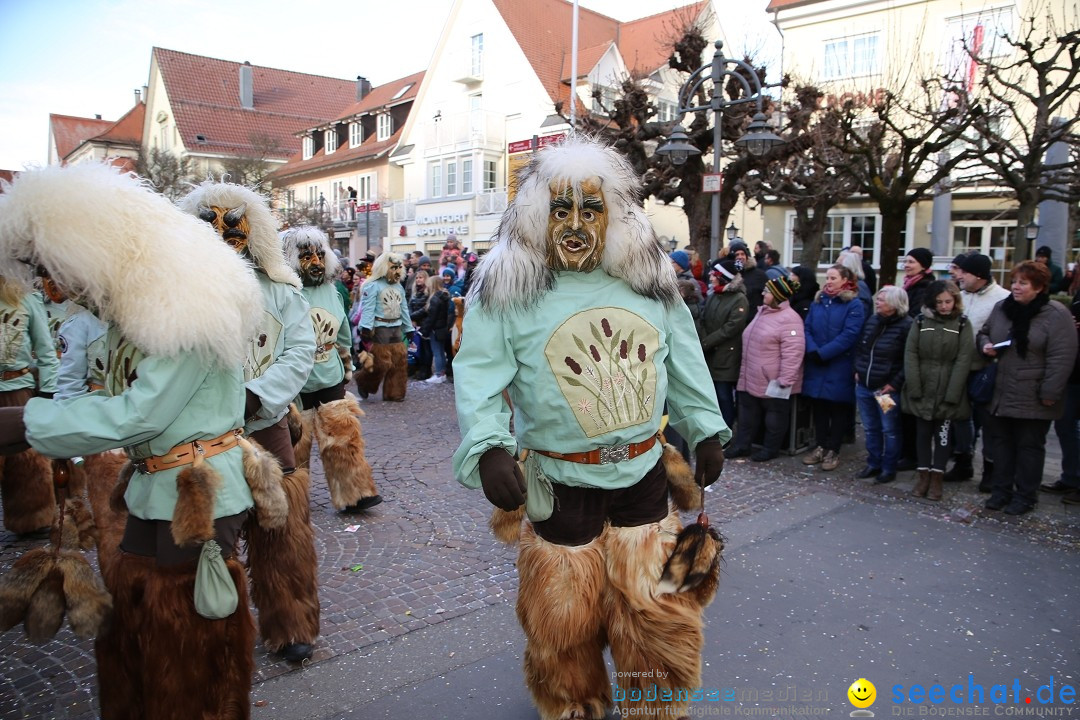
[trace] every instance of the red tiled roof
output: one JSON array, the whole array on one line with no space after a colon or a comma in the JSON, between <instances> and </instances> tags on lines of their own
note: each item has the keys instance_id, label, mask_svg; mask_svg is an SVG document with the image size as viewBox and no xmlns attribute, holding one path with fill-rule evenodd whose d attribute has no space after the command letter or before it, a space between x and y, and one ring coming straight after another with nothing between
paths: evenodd
<instances>
[{"instance_id":1,"label":"red tiled roof","mask_svg":"<svg viewBox=\"0 0 1080 720\"><path fill-rule=\"evenodd\" d=\"M666 65L671 51L670 46L677 40L688 25L698 20L708 4L706 0L647 17L623 23L620 27L618 45L624 61L631 71L644 75L650 74Z\"/></svg>"},{"instance_id":2,"label":"red tiled roof","mask_svg":"<svg viewBox=\"0 0 1080 720\"><path fill-rule=\"evenodd\" d=\"M11 170L0 170L0 192L3 192L4 187L3 183L11 183L19 173L19 171Z\"/></svg>"},{"instance_id":3,"label":"red tiled roof","mask_svg":"<svg viewBox=\"0 0 1080 720\"><path fill-rule=\"evenodd\" d=\"M86 141L106 131L113 125L115 121L70 116L55 114L50 114L50 126L58 157L61 161Z\"/></svg>"},{"instance_id":4,"label":"red tiled roof","mask_svg":"<svg viewBox=\"0 0 1080 720\"><path fill-rule=\"evenodd\" d=\"M135 106L103 133L93 138L91 140L115 144L129 144L137 147L141 145L146 105L142 102L137 102Z\"/></svg>"},{"instance_id":5,"label":"red tiled roof","mask_svg":"<svg viewBox=\"0 0 1080 720\"><path fill-rule=\"evenodd\" d=\"M565 0L492 0L553 101L569 99L569 89L561 80L569 75L571 44L571 34L568 30L572 23L573 4ZM666 63L667 51L662 45L683 17L698 18L708 0L696 3L630 22L624 23L579 6L578 33L579 73L584 74L593 69L582 62L583 48L594 48L615 41L630 71L647 75Z\"/></svg>"},{"instance_id":6,"label":"red tiled roof","mask_svg":"<svg viewBox=\"0 0 1080 720\"><path fill-rule=\"evenodd\" d=\"M299 151L301 140L294 135L297 131L318 125L335 116L344 98L355 97L355 81L326 77L257 66L252 66L254 108L241 108L239 93L239 71L241 63L205 57L155 47L153 52L164 83L182 141L189 152L205 152L232 155L257 152L252 141L264 137L281 147L281 152L272 154L271 158L284 159ZM205 140L196 140L200 134Z\"/></svg>"},{"instance_id":7,"label":"red tiled roof","mask_svg":"<svg viewBox=\"0 0 1080 720\"><path fill-rule=\"evenodd\" d=\"M577 70L579 78L586 76L597 64L614 42L607 41L597 46L583 49L579 47L578 54L578 63ZM563 69L561 75L562 82L566 83L571 80L572 66L572 52L568 50L564 53L563 62Z\"/></svg>"},{"instance_id":8,"label":"red tiled roof","mask_svg":"<svg viewBox=\"0 0 1080 720\"><path fill-rule=\"evenodd\" d=\"M417 94L425 73L421 71L397 80L389 82L374 88L361 100L350 105L334 118L339 121L343 121L358 115L369 113L387 106L400 104L414 100ZM394 98L401 89L408 88L400 97Z\"/></svg>"},{"instance_id":9,"label":"red tiled roof","mask_svg":"<svg viewBox=\"0 0 1080 720\"><path fill-rule=\"evenodd\" d=\"M819 2L821 0L771 0L765 11L770 12L787 8Z\"/></svg>"}]
</instances>

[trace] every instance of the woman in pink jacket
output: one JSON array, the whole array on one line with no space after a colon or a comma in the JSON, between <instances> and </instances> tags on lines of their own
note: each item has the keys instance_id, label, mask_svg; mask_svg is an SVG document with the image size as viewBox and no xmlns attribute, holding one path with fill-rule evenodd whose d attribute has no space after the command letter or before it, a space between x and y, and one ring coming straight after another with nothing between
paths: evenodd
<instances>
[{"instance_id":1,"label":"woman in pink jacket","mask_svg":"<svg viewBox=\"0 0 1080 720\"><path fill-rule=\"evenodd\" d=\"M805 345L805 332L802 319L789 305L788 300L799 287L798 283L781 276L767 281L763 297L763 305L743 332L743 355L738 383L738 421L736 438L724 456L732 458L750 455L751 446L764 423L765 430L762 447L751 455L751 461L762 462L775 458L788 430L791 396L801 391Z\"/></svg>"}]
</instances>

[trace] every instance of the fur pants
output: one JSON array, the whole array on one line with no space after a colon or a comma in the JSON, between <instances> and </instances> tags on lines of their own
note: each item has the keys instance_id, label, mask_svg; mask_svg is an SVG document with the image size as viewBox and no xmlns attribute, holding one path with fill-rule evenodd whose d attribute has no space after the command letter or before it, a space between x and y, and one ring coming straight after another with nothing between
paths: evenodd
<instances>
[{"instance_id":1,"label":"fur pants","mask_svg":"<svg viewBox=\"0 0 1080 720\"><path fill-rule=\"evenodd\" d=\"M543 720L566 720L570 718L602 718L613 700L611 684L604 665L603 650L608 643L619 675L613 696L623 715L636 714L676 719L688 715L688 693L700 685L701 653L703 646L703 608L711 601L716 589L716 576L686 593L660 594L658 587L665 563L672 553L681 524L675 511L660 522L633 527L606 527L601 537L581 546L558 546L537 536L529 523L523 528L518 561L520 584L517 613L527 638L524 666L526 683Z\"/></svg>"},{"instance_id":2,"label":"fur pants","mask_svg":"<svg viewBox=\"0 0 1080 720\"><path fill-rule=\"evenodd\" d=\"M345 399L329 402L316 408L302 411L302 433L294 448L297 468L309 468L313 438L317 443L333 506L340 511L364 498L371 497L378 494L371 469L365 458L365 444L359 417L363 413L355 399L349 394Z\"/></svg>"},{"instance_id":3,"label":"fur pants","mask_svg":"<svg viewBox=\"0 0 1080 720\"><path fill-rule=\"evenodd\" d=\"M114 614L109 628L95 641L102 720L194 720L247 720L250 716L250 690L254 665L253 651L255 630L248 607L248 595L242 566L233 558L226 563L239 597L237 610L224 620L208 620L196 614L193 600L195 576L195 564L188 563L173 567L157 567L155 559L116 551L119 556L106 564L105 582L113 598Z\"/></svg>"},{"instance_id":4,"label":"fur pants","mask_svg":"<svg viewBox=\"0 0 1080 720\"><path fill-rule=\"evenodd\" d=\"M318 562L314 546L314 536L310 520L309 497L309 470L298 469L281 480L288 502L289 509L285 527L278 529L265 529L260 526L254 512L246 525L248 568L251 579L252 599L258 611L259 632L268 651L277 652L293 643L314 644L320 629L320 607L318 599Z\"/></svg>"},{"instance_id":5,"label":"fur pants","mask_svg":"<svg viewBox=\"0 0 1080 720\"><path fill-rule=\"evenodd\" d=\"M16 454L0 458L0 498L2 502L4 527L9 531L16 534L30 533L41 528L51 526L56 515L56 505L50 460L33 450L27 450Z\"/></svg>"},{"instance_id":6,"label":"fur pants","mask_svg":"<svg viewBox=\"0 0 1080 720\"><path fill-rule=\"evenodd\" d=\"M382 397L383 401L404 401L406 393L408 365L407 348L405 343L400 341L386 343L374 342L371 349L374 363L371 371L356 372L357 387L362 393L373 394L378 390L380 383L383 387Z\"/></svg>"}]
</instances>

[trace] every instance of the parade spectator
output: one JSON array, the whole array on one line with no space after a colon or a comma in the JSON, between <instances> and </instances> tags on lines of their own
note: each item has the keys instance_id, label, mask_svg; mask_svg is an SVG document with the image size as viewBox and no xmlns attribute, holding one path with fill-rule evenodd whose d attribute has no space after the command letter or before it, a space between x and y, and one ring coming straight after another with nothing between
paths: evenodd
<instances>
[{"instance_id":1,"label":"parade spectator","mask_svg":"<svg viewBox=\"0 0 1080 720\"><path fill-rule=\"evenodd\" d=\"M448 267L452 267L456 269L456 260L461 255L462 251L460 243L454 233L450 233L445 242L440 257L439 263L440 269Z\"/></svg>"},{"instance_id":2,"label":"parade spectator","mask_svg":"<svg viewBox=\"0 0 1080 720\"><path fill-rule=\"evenodd\" d=\"M994 306L1009 295L1009 291L995 282L992 275L992 261L988 256L977 253L971 253L957 258L961 270L958 274L964 312L976 334L988 318ZM973 458L979 430L985 427L988 413L986 402L977 402L974 398L970 398L972 409L971 419L967 421L957 421L952 424L954 443L953 454L954 466L945 473L945 482L964 481L974 477ZM978 491L989 493L993 463L993 445L984 438L982 445L983 473ZM982 369L988 361L977 351L971 367L973 373Z\"/></svg>"},{"instance_id":3,"label":"parade spectator","mask_svg":"<svg viewBox=\"0 0 1080 720\"><path fill-rule=\"evenodd\" d=\"M990 510L1004 510L1006 514L1021 515L1030 511L1035 505L1045 457L1045 440L1050 424L1064 414L1066 386L1075 364L1077 349L1077 336L1072 316L1065 307L1049 299L1050 269L1041 262L1025 261L1014 267L1011 279L1011 295L996 305L978 335L978 344L983 355L997 359L997 375L990 407L989 434L996 452L991 496L984 507Z\"/></svg>"},{"instance_id":4,"label":"parade spectator","mask_svg":"<svg viewBox=\"0 0 1080 720\"><path fill-rule=\"evenodd\" d=\"M874 478L876 483L883 484L895 480L901 448L900 391L904 383L904 350L912 320L908 315L907 294L899 287L890 285L881 289L874 297L875 312L866 322L855 352L855 388L856 402L864 429L867 454L866 466L855 476L859 479Z\"/></svg>"},{"instance_id":5,"label":"parade spectator","mask_svg":"<svg viewBox=\"0 0 1080 720\"><path fill-rule=\"evenodd\" d=\"M915 317L920 313L925 304L925 296L930 285L935 279L930 269L933 263L933 256L930 250L925 248L913 248L905 257L903 267L904 274L903 286L908 295L909 309L909 315Z\"/></svg>"},{"instance_id":6,"label":"parade spectator","mask_svg":"<svg viewBox=\"0 0 1080 720\"><path fill-rule=\"evenodd\" d=\"M712 378L721 412L727 425L733 428L736 418L735 388L739 377L742 352L742 335L748 319L748 304L742 277L737 273L733 260L726 260L716 263L710 275L711 287L700 316L698 331L704 356Z\"/></svg>"},{"instance_id":7,"label":"parade spectator","mask_svg":"<svg viewBox=\"0 0 1080 720\"><path fill-rule=\"evenodd\" d=\"M698 252L692 246L688 245L684 250L690 258L690 269L691 273L696 280L702 283L703 294L708 286L704 264Z\"/></svg>"},{"instance_id":8,"label":"parade spectator","mask_svg":"<svg viewBox=\"0 0 1080 720\"><path fill-rule=\"evenodd\" d=\"M429 276L425 270L418 270L413 277L414 287L408 302L411 322L415 330L419 331L414 338L417 348L417 353L415 366L409 369L410 376L417 380L426 380L431 377L432 351L427 335L421 330L427 318L427 310L429 297L427 287ZM442 283L439 278L440 288Z\"/></svg>"},{"instance_id":9,"label":"parade spectator","mask_svg":"<svg viewBox=\"0 0 1080 720\"><path fill-rule=\"evenodd\" d=\"M761 305L765 284L768 278L750 253L747 244L740 240L735 240L730 244L727 257L735 261L736 267L743 278L750 310L751 319Z\"/></svg>"},{"instance_id":10,"label":"parade spectator","mask_svg":"<svg viewBox=\"0 0 1080 720\"><path fill-rule=\"evenodd\" d=\"M847 249L851 252L856 254L860 259L863 267L864 279L872 293L876 293L877 289L877 278L876 273L871 263L864 257L863 248L858 245L852 245Z\"/></svg>"},{"instance_id":11,"label":"parade spectator","mask_svg":"<svg viewBox=\"0 0 1080 720\"><path fill-rule=\"evenodd\" d=\"M442 269L440 276L444 288L450 293L451 297L458 297L462 296L462 291L464 280L458 279L455 270L449 267Z\"/></svg>"},{"instance_id":12,"label":"parade spectator","mask_svg":"<svg viewBox=\"0 0 1080 720\"><path fill-rule=\"evenodd\" d=\"M837 263L846 267L852 272L856 279L856 283L858 294L858 298L863 305L864 309L864 315L867 319L873 314L874 308L873 294L866 282L861 259L856 255L848 251L844 251L838 256Z\"/></svg>"},{"instance_id":13,"label":"parade spectator","mask_svg":"<svg viewBox=\"0 0 1080 720\"><path fill-rule=\"evenodd\" d=\"M798 288L789 301L790 306L804 321L807 316L811 305L820 288L815 269L800 265L792 268L789 278L793 285L798 284Z\"/></svg>"},{"instance_id":14,"label":"parade spectator","mask_svg":"<svg viewBox=\"0 0 1080 720\"><path fill-rule=\"evenodd\" d=\"M855 275L843 265L834 265L827 270L825 283L812 304L805 322L806 334L806 360L804 373L803 394L813 399L813 414L817 446L802 459L805 465L820 464L823 470L832 471L839 465L839 451L852 416L855 402L854 387L854 347L858 341L865 317L862 303L858 302Z\"/></svg>"},{"instance_id":15,"label":"parade spectator","mask_svg":"<svg viewBox=\"0 0 1080 720\"><path fill-rule=\"evenodd\" d=\"M950 425L953 421L966 419L971 415L967 392L967 380L974 353L973 341L974 335L971 324L964 315L959 288L951 281L933 281L925 295L925 304L915 321L907 339L904 362L905 379L901 405L904 412L916 416L916 455L918 478L911 495L937 501L942 499L944 470L951 452Z\"/></svg>"},{"instance_id":16,"label":"parade spectator","mask_svg":"<svg viewBox=\"0 0 1080 720\"><path fill-rule=\"evenodd\" d=\"M461 296L466 296L470 289L476 268L479 262L479 256L473 252L465 253L466 270L463 282Z\"/></svg>"},{"instance_id":17,"label":"parade spectator","mask_svg":"<svg viewBox=\"0 0 1080 720\"><path fill-rule=\"evenodd\" d=\"M775 458L787 433L791 409L791 395L799 393L802 388L805 333L803 322L787 303L797 286L783 277L767 281L760 310L743 332L743 360L740 364L738 384L738 423L736 436L731 448L726 453L727 458L749 455L751 445L764 425L762 447L750 456L752 461L765 462Z\"/></svg>"},{"instance_id":18,"label":"parade spectator","mask_svg":"<svg viewBox=\"0 0 1080 720\"><path fill-rule=\"evenodd\" d=\"M1051 483L1042 485L1042 490L1053 493L1064 493L1062 503L1073 505L1080 504L1080 353L1077 353L1067 387L1064 413L1062 417L1055 421L1055 431L1060 443L1062 458L1061 465L1062 471L1058 480ZM1072 298L1071 309L1079 340L1080 342L1080 291Z\"/></svg>"},{"instance_id":19,"label":"parade spectator","mask_svg":"<svg viewBox=\"0 0 1080 720\"><path fill-rule=\"evenodd\" d=\"M431 376L425 381L432 384L445 383L448 358L447 351L450 337L451 313L452 305L450 295L443 286L439 277L433 277L427 280L427 302L426 315L421 328L421 333L428 341L433 365Z\"/></svg>"},{"instance_id":20,"label":"parade spectator","mask_svg":"<svg viewBox=\"0 0 1080 720\"><path fill-rule=\"evenodd\" d=\"M1050 272L1051 277L1049 285L1049 291L1051 294L1064 291L1067 287L1064 283L1064 272L1060 265L1054 262L1052 258L1053 252L1049 246L1044 245L1038 248L1035 255L1035 261L1043 264L1047 266Z\"/></svg>"},{"instance_id":21,"label":"parade spectator","mask_svg":"<svg viewBox=\"0 0 1080 720\"><path fill-rule=\"evenodd\" d=\"M676 250L667 257L671 257L671 266L675 271L675 277L679 280L692 280L697 284L702 296L709 290L705 283L699 281L691 270L690 254L684 250Z\"/></svg>"},{"instance_id":22,"label":"parade spectator","mask_svg":"<svg viewBox=\"0 0 1080 720\"><path fill-rule=\"evenodd\" d=\"M766 256L771 247L766 241L760 240L755 243L754 250L754 257L755 261L760 268L764 269Z\"/></svg>"},{"instance_id":23,"label":"parade spectator","mask_svg":"<svg viewBox=\"0 0 1080 720\"><path fill-rule=\"evenodd\" d=\"M775 279L778 277L788 277L789 271L781 265L779 251L770 248L765 254L764 267L767 279Z\"/></svg>"}]
</instances>

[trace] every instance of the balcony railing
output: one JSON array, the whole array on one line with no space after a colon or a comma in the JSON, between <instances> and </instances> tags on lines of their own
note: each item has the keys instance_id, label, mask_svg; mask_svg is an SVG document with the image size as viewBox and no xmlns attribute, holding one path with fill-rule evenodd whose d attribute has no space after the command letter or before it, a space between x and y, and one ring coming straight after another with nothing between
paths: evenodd
<instances>
[{"instance_id":1,"label":"balcony railing","mask_svg":"<svg viewBox=\"0 0 1080 720\"><path fill-rule=\"evenodd\" d=\"M505 142L504 117L499 113L480 111L441 115L425 122L424 128L425 146L425 157L434 157L478 148L502 151Z\"/></svg>"},{"instance_id":2,"label":"balcony railing","mask_svg":"<svg viewBox=\"0 0 1080 720\"><path fill-rule=\"evenodd\" d=\"M505 188L477 192L473 198L472 216L499 214L504 212L508 203L508 192ZM406 222L412 222L416 220L417 201L413 199L394 200L391 204L392 209L391 222L395 224ZM448 201L452 201L458 198L452 196L439 199Z\"/></svg>"}]
</instances>

